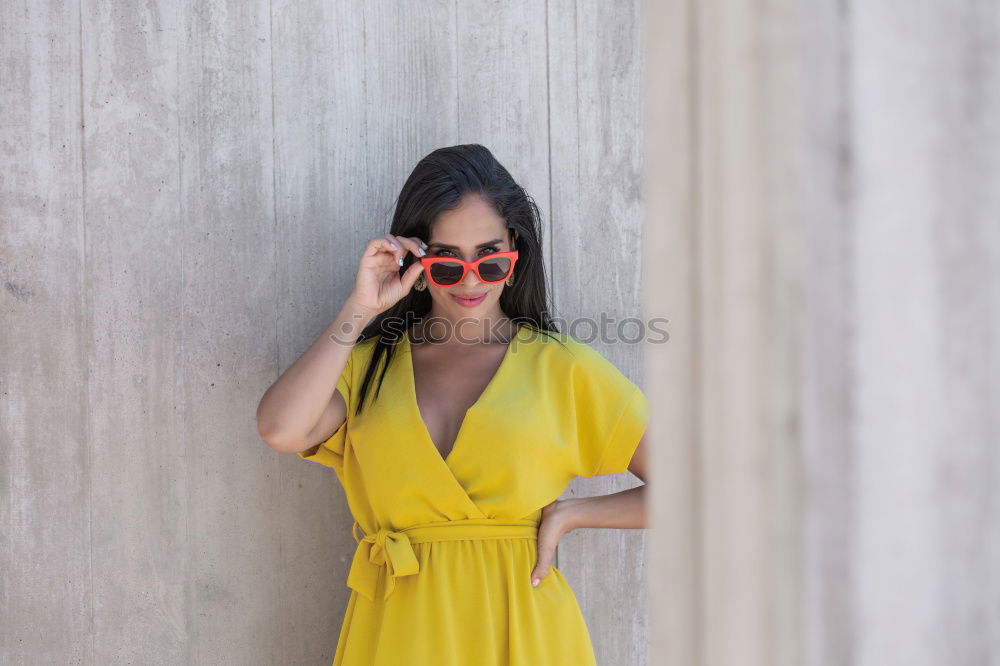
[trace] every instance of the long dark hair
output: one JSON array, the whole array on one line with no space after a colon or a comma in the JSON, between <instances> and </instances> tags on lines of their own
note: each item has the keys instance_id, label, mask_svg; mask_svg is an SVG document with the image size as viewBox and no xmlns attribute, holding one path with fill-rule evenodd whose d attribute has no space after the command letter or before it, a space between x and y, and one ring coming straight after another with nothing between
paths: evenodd
<instances>
[{"instance_id":1,"label":"long dark hair","mask_svg":"<svg viewBox=\"0 0 1000 666\"><path fill-rule=\"evenodd\" d=\"M516 230L515 248L518 252L513 286L504 286L500 298L500 308L516 325L524 325L538 334L550 335L559 332L550 316L541 243L541 221L536 203L514 179L487 148L478 144L464 144L434 150L418 162L398 195L389 233L398 236L415 236L425 241L429 240L431 226L441 213L456 208L465 194L478 194L504 219L508 229ZM377 316L363 329L358 342L374 338L374 347L360 390L356 413L360 413L380 362L384 360L373 400L377 398L385 374L409 322L422 319L430 312L432 301L429 292L412 289L401 300ZM401 275L416 258L408 252L399 271Z\"/></svg>"}]
</instances>

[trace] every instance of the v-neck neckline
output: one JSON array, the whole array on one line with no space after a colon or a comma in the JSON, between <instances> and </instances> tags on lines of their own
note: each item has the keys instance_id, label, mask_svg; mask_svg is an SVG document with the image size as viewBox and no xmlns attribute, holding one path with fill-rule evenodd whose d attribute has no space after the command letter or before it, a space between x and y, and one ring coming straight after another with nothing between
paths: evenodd
<instances>
[{"instance_id":1,"label":"v-neck neckline","mask_svg":"<svg viewBox=\"0 0 1000 666\"><path fill-rule=\"evenodd\" d=\"M429 451L432 455L451 469L450 461L459 449L465 428L469 420L470 414L480 406L489 395L509 364L515 345L519 340L521 333L525 328L523 324L519 324L517 329L508 344L501 361L496 371L476 400L465 412L451 447L447 455L442 455L434 442L426 423L422 415L416 393L416 382L413 359L413 355L408 330L402 336L404 341L406 362L404 368L407 378L407 387L411 405L421 433L421 438L429 447Z\"/></svg>"}]
</instances>

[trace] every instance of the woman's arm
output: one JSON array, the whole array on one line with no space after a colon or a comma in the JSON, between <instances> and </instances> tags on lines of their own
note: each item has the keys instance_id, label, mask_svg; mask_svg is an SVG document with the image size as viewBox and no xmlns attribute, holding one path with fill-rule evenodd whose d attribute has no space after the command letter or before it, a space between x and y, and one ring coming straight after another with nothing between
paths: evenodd
<instances>
[{"instance_id":1,"label":"woman's arm","mask_svg":"<svg viewBox=\"0 0 1000 666\"><path fill-rule=\"evenodd\" d=\"M346 418L346 404L335 388L360 332L375 315L371 310L348 299L336 317L319 338L273 383L260 400L256 413L259 435L267 445L280 452L295 452L316 444L314 432L318 428L325 432L333 432Z\"/></svg>"},{"instance_id":2,"label":"woman's arm","mask_svg":"<svg viewBox=\"0 0 1000 666\"><path fill-rule=\"evenodd\" d=\"M634 474L643 481L644 485L608 495L557 500L543 508L538 535L538 552L537 563L531 574L532 585L548 575L550 563L560 538L575 529L585 527L638 529L647 527L646 494L646 465L647 461L646 444L646 433L639 441L628 468Z\"/></svg>"},{"instance_id":3,"label":"woman's arm","mask_svg":"<svg viewBox=\"0 0 1000 666\"><path fill-rule=\"evenodd\" d=\"M421 262L414 262L400 276L399 269L404 263L404 256L408 251L419 257L424 253L423 242L418 238L386 234L368 242L360 260L354 289L335 319L322 334L267 390L259 403L256 414L259 434L267 445L282 453L300 452L315 447L324 434L328 436L343 424L347 415L347 405L336 386L346 367L357 338L365 327L378 315L393 305L409 292L422 269Z\"/></svg>"}]
</instances>

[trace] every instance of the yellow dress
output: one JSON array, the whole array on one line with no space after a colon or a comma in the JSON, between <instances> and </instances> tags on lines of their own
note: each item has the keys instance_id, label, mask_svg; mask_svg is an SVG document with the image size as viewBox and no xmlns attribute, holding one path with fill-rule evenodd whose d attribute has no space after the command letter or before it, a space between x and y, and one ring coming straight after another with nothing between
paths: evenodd
<instances>
[{"instance_id":1,"label":"yellow dress","mask_svg":"<svg viewBox=\"0 0 1000 666\"><path fill-rule=\"evenodd\" d=\"M374 338L356 343L337 386L348 406L347 420L327 441L297 455L335 469L354 519L356 551L346 580L351 591L332 666L500 666L595 665L589 633L574 593L556 566L534 589L529 580L537 558L537 528L543 507L559 497L573 478L624 473L647 424L649 405L643 392L595 349L567 334L555 334L556 341L528 326L520 326L493 378L465 416L451 452L443 458L433 443L418 409L409 337L401 336L377 400L371 402L374 380L361 416L354 415L359 388L374 347Z\"/></svg>"}]
</instances>

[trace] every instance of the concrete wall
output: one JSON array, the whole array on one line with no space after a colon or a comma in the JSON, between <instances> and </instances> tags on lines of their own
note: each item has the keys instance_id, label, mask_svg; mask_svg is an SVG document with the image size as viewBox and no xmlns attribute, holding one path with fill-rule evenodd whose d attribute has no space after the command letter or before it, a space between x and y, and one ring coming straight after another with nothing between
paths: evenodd
<instances>
[{"instance_id":1,"label":"concrete wall","mask_svg":"<svg viewBox=\"0 0 1000 666\"><path fill-rule=\"evenodd\" d=\"M303 0L82 2L1 3L0 10L0 282L0 382L0 532L0 660L5 663L322 664L331 661L349 589L343 584L354 547L346 504L332 472L271 451L257 438L254 411L262 392L323 330L351 288L364 241L387 231L394 198L415 161L436 147L473 141L487 145L537 199L544 217L558 316L636 315L641 273L642 61L639 2L373 2ZM602 664L645 664L643 531L593 530L569 535L556 561L578 593ZM604 493L639 483L627 476L574 482L567 494ZM625 372L642 381L637 348L606 350ZM581 262L612 271L597 280Z\"/></svg>"},{"instance_id":2,"label":"concrete wall","mask_svg":"<svg viewBox=\"0 0 1000 666\"><path fill-rule=\"evenodd\" d=\"M672 319L670 344L649 350L650 398L660 406L650 427L655 447L650 614L651 655L664 666L968 666L1000 663L1000 102L1000 7L997 3L672 0L648 5L648 142L646 181L648 228L645 283L664 286L646 294L646 308Z\"/></svg>"}]
</instances>

